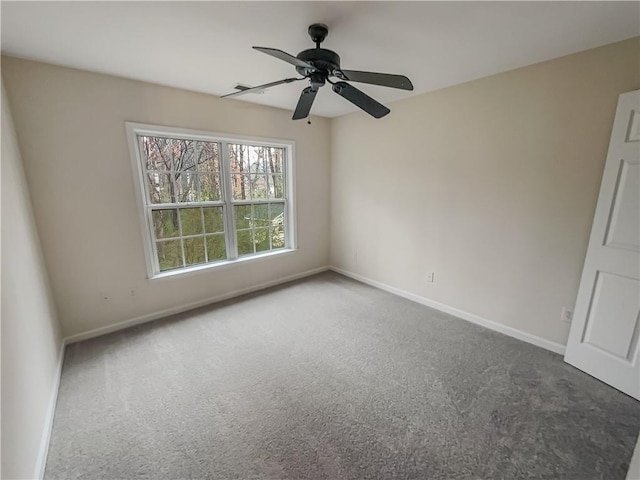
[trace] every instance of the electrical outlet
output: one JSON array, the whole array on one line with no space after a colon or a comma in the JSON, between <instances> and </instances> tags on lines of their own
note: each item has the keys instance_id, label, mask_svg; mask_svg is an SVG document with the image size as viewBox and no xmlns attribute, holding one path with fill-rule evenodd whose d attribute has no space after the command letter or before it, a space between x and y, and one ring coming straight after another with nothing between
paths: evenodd
<instances>
[{"instance_id":1,"label":"electrical outlet","mask_svg":"<svg viewBox=\"0 0 640 480\"><path fill-rule=\"evenodd\" d=\"M435 272L432 271L427 273L427 282L430 283L434 283L435 281Z\"/></svg>"},{"instance_id":2,"label":"electrical outlet","mask_svg":"<svg viewBox=\"0 0 640 480\"><path fill-rule=\"evenodd\" d=\"M561 320L565 322L570 323L572 320L573 312L564 306L562 309L561 316Z\"/></svg>"}]
</instances>

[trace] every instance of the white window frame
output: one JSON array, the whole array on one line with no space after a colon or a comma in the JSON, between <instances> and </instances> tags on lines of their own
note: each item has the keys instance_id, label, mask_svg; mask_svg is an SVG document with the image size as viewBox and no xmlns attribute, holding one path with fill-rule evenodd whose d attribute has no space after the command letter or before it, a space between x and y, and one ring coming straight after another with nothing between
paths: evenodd
<instances>
[{"instance_id":1,"label":"white window frame","mask_svg":"<svg viewBox=\"0 0 640 480\"><path fill-rule=\"evenodd\" d=\"M154 279L169 277L222 268L241 263L294 252L297 248L295 196L295 142L288 140L234 135L204 131L131 122L125 122L126 131L134 175L134 179L147 271L147 278ZM194 202L183 202L179 204L180 208L212 205L223 206L224 216L225 241L227 252L227 260L178 268L161 272L157 256L154 231L150 213L152 205L149 201L145 171L139 146L139 136L152 136L219 143L221 173L222 201ZM285 160L283 164L285 218L285 247L249 255L237 256L234 204L243 203L250 204L263 202L250 200L234 202L232 197L231 182L230 161L227 143L237 143L249 145L283 148L285 152ZM263 203L268 203L269 199L265 199Z\"/></svg>"}]
</instances>

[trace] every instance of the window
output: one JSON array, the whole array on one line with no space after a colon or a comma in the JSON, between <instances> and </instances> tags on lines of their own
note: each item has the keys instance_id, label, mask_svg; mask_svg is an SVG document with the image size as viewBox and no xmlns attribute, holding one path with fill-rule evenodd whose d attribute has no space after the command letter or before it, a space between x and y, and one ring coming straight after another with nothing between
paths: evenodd
<instances>
[{"instance_id":1,"label":"window","mask_svg":"<svg viewBox=\"0 0 640 480\"><path fill-rule=\"evenodd\" d=\"M293 146L291 142L265 140L257 141L192 131L127 123L127 129L135 170L146 244L147 262L150 278L209 267L294 249L294 221L292 195L292 164Z\"/></svg>"}]
</instances>

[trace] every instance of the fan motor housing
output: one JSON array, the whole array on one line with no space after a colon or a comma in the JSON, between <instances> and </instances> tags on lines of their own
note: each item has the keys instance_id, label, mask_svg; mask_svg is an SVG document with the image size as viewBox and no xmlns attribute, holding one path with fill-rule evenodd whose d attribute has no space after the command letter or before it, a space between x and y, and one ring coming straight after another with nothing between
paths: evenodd
<instances>
[{"instance_id":1,"label":"fan motor housing","mask_svg":"<svg viewBox=\"0 0 640 480\"><path fill-rule=\"evenodd\" d=\"M315 48L313 49L308 49L301 52L297 55L297 58L313 65L318 70L330 74L335 70L340 70L340 58L338 54L331 50L319 48ZM299 74L305 76L309 73L305 67L295 67Z\"/></svg>"}]
</instances>

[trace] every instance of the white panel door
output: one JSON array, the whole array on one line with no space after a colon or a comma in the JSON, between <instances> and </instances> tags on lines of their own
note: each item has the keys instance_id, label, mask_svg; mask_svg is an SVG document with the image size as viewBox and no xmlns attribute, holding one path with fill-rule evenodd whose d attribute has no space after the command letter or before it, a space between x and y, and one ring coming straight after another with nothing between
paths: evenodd
<instances>
[{"instance_id":1,"label":"white panel door","mask_svg":"<svg viewBox=\"0 0 640 480\"><path fill-rule=\"evenodd\" d=\"M565 356L565 361L616 388L640 400L640 365L638 341L640 333L640 102L640 90L622 94L619 99L590 239Z\"/></svg>"}]
</instances>

